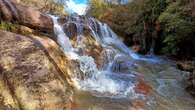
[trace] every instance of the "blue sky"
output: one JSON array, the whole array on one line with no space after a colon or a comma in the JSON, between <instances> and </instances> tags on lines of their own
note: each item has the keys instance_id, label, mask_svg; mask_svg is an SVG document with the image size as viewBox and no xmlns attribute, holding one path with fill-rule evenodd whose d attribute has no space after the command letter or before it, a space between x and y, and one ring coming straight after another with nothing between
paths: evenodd
<instances>
[{"instance_id":1,"label":"blue sky","mask_svg":"<svg viewBox=\"0 0 195 110\"><path fill-rule=\"evenodd\" d=\"M72 0L76 3L81 4L87 4L87 0Z\"/></svg>"},{"instance_id":2,"label":"blue sky","mask_svg":"<svg viewBox=\"0 0 195 110\"><path fill-rule=\"evenodd\" d=\"M86 14L85 13L85 12L87 8L87 0L69 0L66 2L67 8L66 6L66 11L70 13L76 13L80 15Z\"/></svg>"}]
</instances>

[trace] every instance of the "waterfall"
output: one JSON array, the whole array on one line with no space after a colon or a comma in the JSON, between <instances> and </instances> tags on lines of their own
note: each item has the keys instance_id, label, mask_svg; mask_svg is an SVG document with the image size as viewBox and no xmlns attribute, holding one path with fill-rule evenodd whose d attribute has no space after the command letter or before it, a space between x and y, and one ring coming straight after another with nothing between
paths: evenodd
<instances>
[{"instance_id":1,"label":"waterfall","mask_svg":"<svg viewBox=\"0 0 195 110\"><path fill-rule=\"evenodd\" d=\"M75 83L76 87L81 90L89 91L99 96L120 98L122 97L135 98L143 95L136 93L134 89L136 80L136 74L125 74L131 72L129 68L133 67L132 60L139 59L146 59L135 53L131 50L123 43L119 39L116 34L112 31L108 25L100 22L92 17L87 17L76 15L67 16L63 21L66 21L60 24L57 17L51 16L53 20L54 24L54 30L57 37L57 41L60 46L68 58L78 61L80 66L81 73L73 76L72 78ZM88 30L90 34L93 38L103 48L104 52L103 56L105 57L103 66L100 68L97 67L96 61L93 56L80 54L78 50L80 49L82 50L79 46L79 43L84 36L84 30ZM71 42L71 38L73 34L72 31L69 31L69 26L74 24L74 36L75 34L77 39L76 43L78 44L75 48Z\"/></svg>"},{"instance_id":2,"label":"waterfall","mask_svg":"<svg viewBox=\"0 0 195 110\"><path fill-rule=\"evenodd\" d=\"M75 97L73 99L77 107L79 107L74 110L80 110L81 107L84 110L92 110L94 106L99 105L101 110L127 110L135 107L135 109L139 108L145 110L145 109L149 110L166 109L175 110L181 108L181 110L194 110L194 101L186 92L183 87L183 83L178 76L182 76L184 73L179 71L168 62L167 63L151 54L147 56L143 56L135 53L123 43L107 24L102 23L92 17L82 16L74 14L72 15L60 18L59 17L51 16L53 20L54 24L54 29L57 42L66 56L70 62L70 69L72 73L70 73L70 77L73 82L74 89L76 89L74 93ZM149 52L153 53L153 49L154 41ZM74 66L76 66L74 71Z\"/></svg>"}]
</instances>

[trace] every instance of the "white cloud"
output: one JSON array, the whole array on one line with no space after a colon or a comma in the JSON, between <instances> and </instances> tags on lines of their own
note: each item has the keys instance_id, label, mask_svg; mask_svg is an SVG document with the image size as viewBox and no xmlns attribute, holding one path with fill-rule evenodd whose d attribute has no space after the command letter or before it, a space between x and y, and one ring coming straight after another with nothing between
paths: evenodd
<instances>
[{"instance_id":1,"label":"white cloud","mask_svg":"<svg viewBox=\"0 0 195 110\"><path fill-rule=\"evenodd\" d=\"M87 8L87 4L78 4L73 1L74 0L68 0L70 1L66 1L67 10L71 12L72 13L76 13L80 15L86 14L85 13Z\"/></svg>"}]
</instances>

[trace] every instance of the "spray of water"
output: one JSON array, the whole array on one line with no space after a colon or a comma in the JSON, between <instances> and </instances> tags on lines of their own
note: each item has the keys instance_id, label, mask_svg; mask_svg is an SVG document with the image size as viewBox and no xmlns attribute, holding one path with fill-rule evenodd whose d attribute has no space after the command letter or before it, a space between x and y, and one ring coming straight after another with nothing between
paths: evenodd
<instances>
[{"instance_id":1,"label":"spray of water","mask_svg":"<svg viewBox=\"0 0 195 110\"><path fill-rule=\"evenodd\" d=\"M94 94L98 95L98 94L105 97L126 97L135 98L140 97L140 94L137 94L134 89L135 85L135 76L131 74L121 74L115 73L121 71L120 69L124 67L130 67L132 63L120 63L126 61L124 60L120 60L123 56L130 57L133 59L137 59L144 60L147 58L143 58L133 52L124 44L119 40L117 36L107 25L100 22L95 19L90 17L84 18L82 16L74 15L66 17L67 21L64 25L65 26L69 25L70 23L74 23L76 27L77 41L77 43L79 43L79 39L84 36L81 35L85 27L89 28L91 34L98 43L103 47L104 51L105 51L103 57L104 56L106 60L103 67L101 68L97 68L97 66L93 57L91 56L83 55L85 56L80 55L75 51L79 49L77 48L79 47L73 47L71 44L69 37L69 36L66 35L71 33L67 32L69 31L63 30L62 26L58 23L58 17L51 16L53 20L54 24L54 30L57 37L57 41L68 58L79 61L81 73L73 77L72 78L75 83L76 87L81 90L93 92Z\"/></svg>"}]
</instances>

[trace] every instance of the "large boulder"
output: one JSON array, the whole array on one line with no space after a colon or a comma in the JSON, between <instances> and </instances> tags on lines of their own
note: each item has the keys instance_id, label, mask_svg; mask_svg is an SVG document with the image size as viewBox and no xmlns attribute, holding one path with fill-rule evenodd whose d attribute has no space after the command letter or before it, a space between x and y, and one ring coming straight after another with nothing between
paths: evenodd
<instances>
[{"instance_id":1,"label":"large boulder","mask_svg":"<svg viewBox=\"0 0 195 110\"><path fill-rule=\"evenodd\" d=\"M55 42L45 37L36 37L38 36L27 37L16 34L10 33L11 32L0 31L0 91L0 109L3 110L70 110L72 88L70 85L70 80L67 80L69 75L68 71L72 71L67 69L69 66L69 62L63 54Z\"/></svg>"},{"instance_id":2,"label":"large boulder","mask_svg":"<svg viewBox=\"0 0 195 110\"><path fill-rule=\"evenodd\" d=\"M16 23L30 27L30 28L44 32L53 32L53 23L51 18L47 15L43 14L36 10L30 7L24 6L19 4L14 0L0 0L0 20L2 20L10 22L10 21Z\"/></svg>"},{"instance_id":3,"label":"large boulder","mask_svg":"<svg viewBox=\"0 0 195 110\"><path fill-rule=\"evenodd\" d=\"M191 72L187 80L187 87L186 88L190 93L192 95L195 97L195 70L192 74Z\"/></svg>"}]
</instances>

